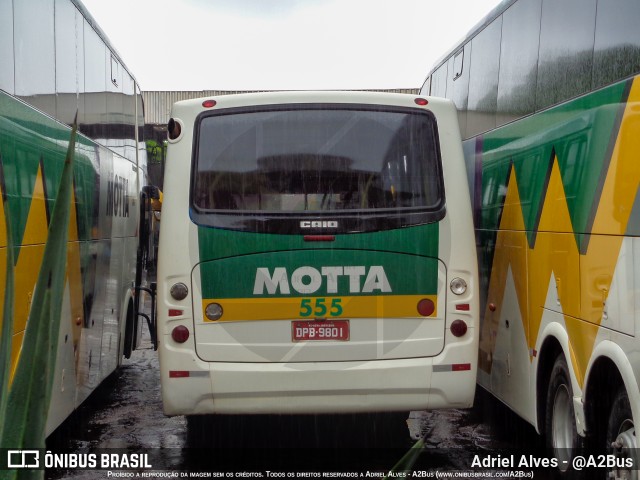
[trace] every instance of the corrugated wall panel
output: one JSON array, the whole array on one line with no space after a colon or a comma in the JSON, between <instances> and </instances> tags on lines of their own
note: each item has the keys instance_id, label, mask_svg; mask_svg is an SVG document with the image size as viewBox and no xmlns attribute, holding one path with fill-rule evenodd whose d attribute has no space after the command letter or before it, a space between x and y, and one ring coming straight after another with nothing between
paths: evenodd
<instances>
[{"instance_id":1,"label":"corrugated wall panel","mask_svg":"<svg viewBox=\"0 0 640 480\"><path fill-rule=\"evenodd\" d=\"M200 91L143 91L142 93L145 105L145 124L165 125L168 122L171 106L178 101L195 98L216 96L243 93L253 93L265 90L247 91L230 91L208 90ZM381 90L368 89L365 91L378 91L396 93L419 94L419 88L402 88L400 89L379 89Z\"/></svg>"}]
</instances>

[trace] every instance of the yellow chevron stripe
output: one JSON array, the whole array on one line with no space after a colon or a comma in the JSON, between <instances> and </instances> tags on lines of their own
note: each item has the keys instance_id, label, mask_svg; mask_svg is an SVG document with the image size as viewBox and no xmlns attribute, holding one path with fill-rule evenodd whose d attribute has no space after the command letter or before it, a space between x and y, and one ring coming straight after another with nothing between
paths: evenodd
<instances>
[{"instance_id":1,"label":"yellow chevron stripe","mask_svg":"<svg viewBox=\"0 0 640 480\"><path fill-rule=\"evenodd\" d=\"M32 199L23 236L22 244L15 268L14 318L11 363L11 379L13 377L20 353L23 338L32 298L44 251L44 244L48 235L46 209L42 171L39 165L35 181ZM3 260L2 281L5 282L4 273L6 266L6 250L4 250ZM6 242L6 231L3 212L3 223L2 228L5 233L4 238Z\"/></svg>"},{"instance_id":2,"label":"yellow chevron stripe","mask_svg":"<svg viewBox=\"0 0 640 480\"><path fill-rule=\"evenodd\" d=\"M586 255L580 255L576 245L557 159L554 162L545 199L534 249L528 249L516 176L512 170L497 239L487 302L497 307L493 313L487 306L480 341L480 368L490 373L492 357L495 346L508 269L512 271L529 350L535 348L551 275L556 281L559 300L558 311L563 311L570 342L570 353L577 381L582 385L595 340L629 218L640 183L640 162L635 158L640 150L640 81L636 79L632 86L607 174L592 230L600 235L591 235Z\"/></svg>"},{"instance_id":3,"label":"yellow chevron stripe","mask_svg":"<svg viewBox=\"0 0 640 480\"><path fill-rule=\"evenodd\" d=\"M524 324L528 325L528 317L526 296L527 290L527 241L522 212L519 191L514 170L512 168L509 180L507 194L505 198L499 231L497 235L485 312L480 334L479 353L479 368L487 372L491 371L493 356L495 349L509 266L511 266L512 273L519 302L520 314Z\"/></svg>"},{"instance_id":4,"label":"yellow chevron stripe","mask_svg":"<svg viewBox=\"0 0 640 480\"><path fill-rule=\"evenodd\" d=\"M15 272L16 283L15 296L15 309L14 332L24 331L31 304L33 294L44 252L44 245L48 237L48 230L43 175L39 165L33 191L33 195L18 257Z\"/></svg>"},{"instance_id":5,"label":"yellow chevron stripe","mask_svg":"<svg viewBox=\"0 0 640 480\"><path fill-rule=\"evenodd\" d=\"M44 181L41 167L39 167L36 176L32 199L18 259L15 269L15 288L14 319L11 362L11 377L12 379L19 358L34 289L42 262L45 244L48 237L48 230ZM74 346L79 341L80 337L81 326L75 325L75 319L83 317L81 264L77 230L75 198L72 198L67 259L67 279L70 288L71 298L72 318L68 321L74 321L73 334ZM3 246L0 257L0 288L3 293L5 289L6 251L6 228L4 208L0 208L0 242ZM0 313L4 303L4 295L0 295Z\"/></svg>"}]
</instances>

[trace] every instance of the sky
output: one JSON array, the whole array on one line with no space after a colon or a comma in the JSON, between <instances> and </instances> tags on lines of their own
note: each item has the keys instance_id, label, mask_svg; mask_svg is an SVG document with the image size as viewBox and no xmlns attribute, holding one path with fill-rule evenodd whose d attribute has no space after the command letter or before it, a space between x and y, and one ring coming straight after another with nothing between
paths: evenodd
<instances>
[{"instance_id":1,"label":"sky","mask_svg":"<svg viewBox=\"0 0 640 480\"><path fill-rule=\"evenodd\" d=\"M97 21L143 90L271 90L419 88L433 65L501 0L108 0L81 0Z\"/></svg>"}]
</instances>

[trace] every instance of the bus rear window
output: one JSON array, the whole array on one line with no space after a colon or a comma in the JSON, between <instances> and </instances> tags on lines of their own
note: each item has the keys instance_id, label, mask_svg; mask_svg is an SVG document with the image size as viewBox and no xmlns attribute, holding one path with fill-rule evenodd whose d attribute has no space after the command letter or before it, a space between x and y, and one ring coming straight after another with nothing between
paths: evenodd
<instances>
[{"instance_id":1,"label":"bus rear window","mask_svg":"<svg viewBox=\"0 0 640 480\"><path fill-rule=\"evenodd\" d=\"M401 210L414 211L439 211L444 204L439 151L435 121L432 113L407 109L360 108L331 105L288 105L284 107L266 107L262 110L234 110L201 116L197 121L191 199L193 207L198 214L277 214L294 213L298 216L325 214L347 214L365 210L370 214Z\"/></svg>"}]
</instances>

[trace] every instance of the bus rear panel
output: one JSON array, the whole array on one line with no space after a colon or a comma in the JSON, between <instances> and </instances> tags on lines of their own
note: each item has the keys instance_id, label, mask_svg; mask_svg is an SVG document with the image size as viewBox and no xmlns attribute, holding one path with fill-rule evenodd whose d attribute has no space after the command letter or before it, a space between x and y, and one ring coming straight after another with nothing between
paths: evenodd
<instances>
[{"instance_id":1,"label":"bus rear panel","mask_svg":"<svg viewBox=\"0 0 640 480\"><path fill-rule=\"evenodd\" d=\"M386 411L470 406L473 400L477 358L477 315L475 249L469 200L455 110L450 103L430 98L422 107L412 95L321 92L290 92L238 95L177 103L173 110L168 153L159 258L159 326L163 400L166 414L233 413L310 413Z\"/></svg>"}]
</instances>

